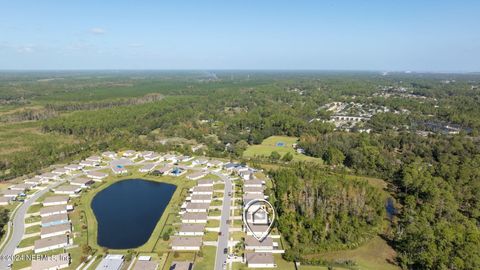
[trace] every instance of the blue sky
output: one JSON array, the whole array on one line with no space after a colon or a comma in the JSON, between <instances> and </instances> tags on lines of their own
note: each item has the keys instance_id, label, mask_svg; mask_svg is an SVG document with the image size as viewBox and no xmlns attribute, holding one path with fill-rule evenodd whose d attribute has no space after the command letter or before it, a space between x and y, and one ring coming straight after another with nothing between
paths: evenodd
<instances>
[{"instance_id":1,"label":"blue sky","mask_svg":"<svg viewBox=\"0 0 480 270\"><path fill-rule=\"evenodd\" d=\"M480 71L480 1L405 0L399 1L324 0L310 1L229 0L219 1L200 0L150 1L30 0L1 1L0 8L0 69L309 69L332 70L383 70L444 71Z\"/></svg>"}]
</instances>

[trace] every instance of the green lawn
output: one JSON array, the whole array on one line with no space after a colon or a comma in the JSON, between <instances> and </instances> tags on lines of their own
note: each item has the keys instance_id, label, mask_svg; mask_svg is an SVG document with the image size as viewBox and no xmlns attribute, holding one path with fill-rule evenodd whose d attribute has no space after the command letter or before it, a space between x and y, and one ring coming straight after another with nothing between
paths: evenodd
<instances>
[{"instance_id":1,"label":"green lawn","mask_svg":"<svg viewBox=\"0 0 480 270\"><path fill-rule=\"evenodd\" d=\"M287 153L291 153L293 156L293 160L298 161L311 161L320 163L324 163L321 159L307 156L296 152L292 145L297 142L297 137L277 136L272 136L267 138L259 145L253 145L248 147L243 153L243 158L252 158L256 156L262 156L268 158L273 151L278 152L282 157ZM281 143L280 142L285 144L282 146L277 146L277 143Z\"/></svg>"},{"instance_id":2,"label":"green lawn","mask_svg":"<svg viewBox=\"0 0 480 270\"><path fill-rule=\"evenodd\" d=\"M208 246L203 246L202 249L203 257L197 256L195 263L195 267L194 265L195 270L209 270L214 269L215 260L216 254L216 247Z\"/></svg>"},{"instance_id":3,"label":"green lawn","mask_svg":"<svg viewBox=\"0 0 480 270\"><path fill-rule=\"evenodd\" d=\"M35 213L39 212L42 207L42 204L37 204L30 206L28 209L27 213L32 214L30 213Z\"/></svg>"},{"instance_id":4,"label":"green lawn","mask_svg":"<svg viewBox=\"0 0 480 270\"><path fill-rule=\"evenodd\" d=\"M25 234L29 234L33 233L40 232L41 228L41 226L39 225L33 225L35 226L26 227L25 230Z\"/></svg>"}]
</instances>

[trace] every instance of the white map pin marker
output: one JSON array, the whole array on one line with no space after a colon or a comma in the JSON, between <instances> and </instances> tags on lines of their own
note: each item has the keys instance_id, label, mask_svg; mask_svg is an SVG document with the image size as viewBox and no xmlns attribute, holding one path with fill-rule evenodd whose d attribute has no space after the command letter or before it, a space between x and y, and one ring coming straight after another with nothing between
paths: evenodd
<instances>
[{"instance_id":1,"label":"white map pin marker","mask_svg":"<svg viewBox=\"0 0 480 270\"><path fill-rule=\"evenodd\" d=\"M263 199L254 199L247 203L248 204L244 207L243 216L243 221L248 231L252 234L254 238L260 241L264 240L269 234L271 230L273 223L275 219L275 211L272 205L267 200ZM262 232L254 231L249 223L249 220L253 225L266 226L265 230ZM267 211L265 206L269 206L271 210L272 217L270 218L268 217L269 211ZM258 219L257 221L254 219Z\"/></svg>"}]
</instances>

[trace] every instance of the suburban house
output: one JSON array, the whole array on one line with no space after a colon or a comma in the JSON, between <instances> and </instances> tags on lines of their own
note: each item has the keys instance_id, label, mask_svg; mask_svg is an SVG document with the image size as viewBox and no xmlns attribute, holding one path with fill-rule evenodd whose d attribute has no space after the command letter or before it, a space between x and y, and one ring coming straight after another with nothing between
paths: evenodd
<instances>
[{"instance_id":1,"label":"suburban house","mask_svg":"<svg viewBox=\"0 0 480 270\"><path fill-rule=\"evenodd\" d=\"M149 156L155 153L152 151L143 151L138 153L139 157L146 158L144 157Z\"/></svg>"},{"instance_id":2,"label":"suburban house","mask_svg":"<svg viewBox=\"0 0 480 270\"><path fill-rule=\"evenodd\" d=\"M102 160L103 159L99 156L91 156L85 159L87 161L95 162L99 164Z\"/></svg>"},{"instance_id":3,"label":"suburban house","mask_svg":"<svg viewBox=\"0 0 480 270\"><path fill-rule=\"evenodd\" d=\"M113 173L117 175L124 174L128 172L126 168L122 166L118 165L119 166L115 166L111 168Z\"/></svg>"},{"instance_id":4,"label":"suburban house","mask_svg":"<svg viewBox=\"0 0 480 270\"><path fill-rule=\"evenodd\" d=\"M120 270L124 262L124 258L123 255L117 254L109 254L104 257L100 263L95 269L98 270Z\"/></svg>"},{"instance_id":5,"label":"suburban house","mask_svg":"<svg viewBox=\"0 0 480 270\"><path fill-rule=\"evenodd\" d=\"M248 170L247 171L243 171L239 172L239 176L244 180L253 180L254 178L253 172L252 172Z\"/></svg>"},{"instance_id":6,"label":"suburban house","mask_svg":"<svg viewBox=\"0 0 480 270\"><path fill-rule=\"evenodd\" d=\"M256 225L252 224L249 226L250 230L245 229L247 233L247 235L253 235L252 232L257 235L262 235L267 232L268 232L269 228L269 225Z\"/></svg>"},{"instance_id":7,"label":"suburban house","mask_svg":"<svg viewBox=\"0 0 480 270\"><path fill-rule=\"evenodd\" d=\"M178 235L183 236L204 236L205 224L182 224L178 233Z\"/></svg>"},{"instance_id":8,"label":"suburban house","mask_svg":"<svg viewBox=\"0 0 480 270\"><path fill-rule=\"evenodd\" d=\"M67 212L66 206L64 205L55 205L53 206L43 207L40 211L40 215L41 217L45 217L60 214L66 214Z\"/></svg>"},{"instance_id":9,"label":"suburban house","mask_svg":"<svg viewBox=\"0 0 480 270\"><path fill-rule=\"evenodd\" d=\"M6 206L10 204L8 203L10 203L12 199L8 197L0 197L0 206Z\"/></svg>"},{"instance_id":10,"label":"suburban house","mask_svg":"<svg viewBox=\"0 0 480 270\"><path fill-rule=\"evenodd\" d=\"M244 243L245 245L245 250L256 252L260 251L273 250L274 247L273 242L271 237L267 237L261 241L258 241L255 237L246 235Z\"/></svg>"},{"instance_id":11,"label":"suburban house","mask_svg":"<svg viewBox=\"0 0 480 270\"><path fill-rule=\"evenodd\" d=\"M68 173L70 171L64 168L59 168L52 171L52 173L59 175L63 175Z\"/></svg>"},{"instance_id":12,"label":"suburban house","mask_svg":"<svg viewBox=\"0 0 480 270\"><path fill-rule=\"evenodd\" d=\"M159 169L156 169L155 172L156 174L163 175L170 173L170 171L171 171L173 167L171 165L167 165Z\"/></svg>"},{"instance_id":13,"label":"suburban house","mask_svg":"<svg viewBox=\"0 0 480 270\"><path fill-rule=\"evenodd\" d=\"M13 200L17 198L19 195L23 193L24 192L13 190L4 190L0 193L2 193L3 197L5 197L9 198Z\"/></svg>"},{"instance_id":14,"label":"suburban house","mask_svg":"<svg viewBox=\"0 0 480 270\"><path fill-rule=\"evenodd\" d=\"M141 169L140 167L139 172L145 172L143 173L151 172L156 166L156 164L148 164L144 165Z\"/></svg>"},{"instance_id":15,"label":"suburban house","mask_svg":"<svg viewBox=\"0 0 480 270\"><path fill-rule=\"evenodd\" d=\"M148 155L143 157L146 161L161 160L162 156L158 154L154 153L150 155Z\"/></svg>"},{"instance_id":16,"label":"suburban house","mask_svg":"<svg viewBox=\"0 0 480 270\"><path fill-rule=\"evenodd\" d=\"M124 152L123 153L123 157L130 158L132 160L137 158L138 157L138 153L136 151L132 150L128 150Z\"/></svg>"},{"instance_id":17,"label":"suburban house","mask_svg":"<svg viewBox=\"0 0 480 270\"><path fill-rule=\"evenodd\" d=\"M80 192L82 188L78 186L70 185L64 185L51 189L53 190L55 194L60 194L65 195L74 196Z\"/></svg>"},{"instance_id":18,"label":"suburban house","mask_svg":"<svg viewBox=\"0 0 480 270\"><path fill-rule=\"evenodd\" d=\"M40 236L42 239L45 238L54 237L52 236L66 235L67 233L71 233L71 224L69 223L63 223L65 224L60 224L46 227L42 227L41 230Z\"/></svg>"},{"instance_id":19,"label":"suburban house","mask_svg":"<svg viewBox=\"0 0 480 270\"><path fill-rule=\"evenodd\" d=\"M67 214L65 213L61 214L57 214L44 217L41 218L41 226L43 227L56 226L54 225L69 223L69 219Z\"/></svg>"},{"instance_id":20,"label":"suburban house","mask_svg":"<svg viewBox=\"0 0 480 270\"><path fill-rule=\"evenodd\" d=\"M223 161L215 160L211 160L207 162L207 166L210 167L222 167L224 163Z\"/></svg>"},{"instance_id":21,"label":"suburban house","mask_svg":"<svg viewBox=\"0 0 480 270\"><path fill-rule=\"evenodd\" d=\"M64 168L70 172L83 169L83 166L79 164L71 164L64 167Z\"/></svg>"},{"instance_id":22,"label":"suburban house","mask_svg":"<svg viewBox=\"0 0 480 270\"><path fill-rule=\"evenodd\" d=\"M113 159L117 157L117 154L115 152L107 151L102 153L102 157Z\"/></svg>"},{"instance_id":23,"label":"suburban house","mask_svg":"<svg viewBox=\"0 0 480 270\"><path fill-rule=\"evenodd\" d=\"M189 156L179 156L177 159L178 162L187 162L193 159L193 157Z\"/></svg>"},{"instance_id":24,"label":"suburban house","mask_svg":"<svg viewBox=\"0 0 480 270\"><path fill-rule=\"evenodd\" d=\"M95 181L100 181L105 178L108 177L108 174L103 172L93 171L91 171L86 173L86 176L93 179Z\"/></svg>"},{"instance_id":25,"label":"suburban house","mask_svg":"<svg viewBox=\"0 0 480 270\"><path fill-rule=\"evenodd\" d=\"M52 255L48 257L39 257L32 260L32 263L31 270L56 270L63 269L69 267L70 261L70 257L69 253L61 253L63 254Z\"/></svg>"},{"instance_id":26,"label":"suburban house","mask_svg":"<svg viewBox=\"0 0 480 270\"><path fill-rule=\"evenodd\" d=\"M35 186L32 184L22 183L20 184L14 185L9 187L10 190L12 190L24 192L28 190L29 190Z\"/></svg>"},{"instance_id":27,"label":"suburban house","mask_svg":"<svg viewBox=\"0 0 480 270\"><path fill-rule=\"evenodd\" d=\"M264 188L263 186L257 187L250 187L252 186L245 187L244 185L243 192L246 194L264 194Z\"/></svg>"},{"instance_id":28,"label":"suburban house","mask_svg":"<svg viewBox=\"0 0 480 270\"><path fill-rule=\"evenodd\" d=\"M214 182L212 181L214 180L208 179L203 179L198 181L197 182L197 186L202 187L213 187Z\"/></svg>"},{"instance_id":29,"label":"suburban house","mask_svg":"<svg viewBox=\"0 0 480 270\"><path fill-rule=\"evenodd\" d=\"M179 251L199 251L201 247L202 243L202 237L189 237L173 236L172 239L171 244L172 250Z\"/></svg>"},{"instance_id":30,"label":"suburban house","mask_svg":"<svg viewBox=\"0 0 480 270\"><path fill-rule=\"evenodd\" d=\"M263 199L266 197L262 194L258 193L248 193L243 195L243 201L244 205L247 205L250 201L254 200Z\"/></svg>"},{"instance_id":31,"label":"suburban house","mask_svg":"<svg viewBox=\"0 0 480 270\"><path fill-rule=\"evenodd\" d=\"M274 258L272 253L268 253L260 252L258 253L245 253L245 258L247 265L247 267L252 268L272 268L276 267L276 265L274 261Z\"/></svg>"},{"instance_id":32,"label":"suburban house","mask_svg":"<svg viewBox=\"0 0 480 270\"><path fill-rule=\"evenodd\" d=\"M192 160L192 164L193 166L202 165L206 165L208 162L208 160L203 158L198 158L200 159L197 159L193 161Z\"/></svg>"},{"instance_id":33,"label":"suburban house","mask_svg":"<svg viewBox=\"0 0 480 270\"><path fill-rule=\"evenodd\" d=\"M195 194L190 196L190 202L195 203L206 203L210 204L212 200L212 196L210 195L205 195Z\"/></svg>"},{"instance_id":34,"label":"suburban house","mask_svg":"<svg viewBox=\"0 0 480 270\"><path fill-rule=\"evenodd\" d=\"M190 202L186 204L185 211L188 212L208 212L208 211L210 204L208 203L196 203Z\"/></svg>"},{"instance_id":35,"label":"suburban house","mask_svg":"<svg viewBox=\"0 0 480 270\"><path fill-rule=\"evenodd\" d=\"M63 205L67 205L69 200L69 196L51 196L46 198L45 198L43 202L43 206L48 206Z\"/></svg>"},{"instance_id":36,"label":"suburban house","mask_svg":"<svg viewBox=\"0 0 480 270\"><path fill-rule=\"evenodd\" d=\"M201 213L185 212L181 217L181 222L184 223L198 223L203 224L207 223L208 215L207 213Z\"/></svg>"},{"instance_id":37,"label":"suburban house","mask_svg":"<svg viewBox=\"0 0 480 270\"><path fill-rule=\"evenodd\" d=\"M193 262L185 261L173 261L169 269L170 270L192 270L193 268Z\"/></svg>"},{"instance_id":38,"label":"suburban house","mask_svg":"<svg viewBox=\"0 0 480 270\"><path fill-rule=\"evenodd\" d=\"M187 179L193 180L197 180L206 176L208 174L205 172L200 171L192 173L187 176Z\"/></svg>"},{"instance_id":39,"label":"suburban house","mask_svg":"<svg viewBox=\"0 0 480 270\"><path fill-rule=\"evenodd\" d=\"M212 186L208 187L202 186L203 187L198 186L194 186L196 187L191 188L191 191L192 195L198 194L203 195L212 195L213 193L213 188Z\"/></svg>"},{"instance_id":40,"label":"suburban house","mask_svg":"<svg viewBox=\"0 0 480 270\"><path fill-rule=\"evenodd\" d=\"M149 256L139 256L138 255L137 260L133 268L133 270L157 270L158 268L158 263L155 261L151 261L151 257Z\"/></svg>"},{"instance_id":41,"label":"suburban house","mask_svg":"<svg viewBox=\"0 0 480 270\"><path fill-rule=\"evenodd\" d=\"M238 165L239 164L231 163L226 163L228 164L224 164L223 169L227 171L228 172L232 172Z\"/></svg>"},{"instance_id":42,"label":"suburban house","mask_svg":"<svg viewBox=\"0 0 480 270\"><path fill-rule=\"evenodd\" d=\"M264 183L264 181L263 180L255 179L254 180L244 181L244 188L246 187L250 188L252 187L259 188L263 187Z\"/></svg>"},{"instance_id":43,"label":"suburban house","mask_svg":"<svg viewBox=\"0 0 480 270\"><path fill-rule=\"evenodd\" d=\"M78 186L83 189L86 188L87 188L93 184L94 182L93 180L88 178L82 177L78 177L71 180L70 179L70 184L73 186Z\"/></svg>"},{"instance_id":44,"label":"suburban house","mask_svg":"<svg viewBox=\"0 0 480 270\"><path fill-rule=\"evenodd\" d=\"M44 173L39 176L42 180L42 181L46 181L48 182L50 180L58 180L60 179L59 175L55 174L56 173L46 172L48 173Z\"/></svg>"},{"instance_id":45,"label":"suburban house","mask_svg":"<svg viewBox=\"0 0 480 270\"><path fill-rule=\"evenodd\" d=\"M35 176L35 177L28 179L27 179L24 181L26 184L39 185L42 183L42 179L38 176Z\"/></svg>"},{"instance_id":46,"label":"suburban house","mask_svg":"<svg viewBox=\"0 0 480 270\"><path fill-rule=\"evenodd\" d=\"M79 163L79 164L85 167L95 167L99 165L99 162L87 160L84 160Z\"/></svg>"},{"instance_id":47,"label":"suburban house","mask_svg":"<svg viewBox=\"0 0 480 270\"><path fill-rule=\"evenodd\" d=\"M179 162L178 161L177 156L170 154L168 154L163 157L165 161L169 161L171 164Z\"/></svg>"},{"instance_id":48,"label":"suburban house","mask_svg":"<svg viewBox=\"0 0 480 270\"><path fill-rule=\"evenodd\" d=\"M69 245L69 240L68 236L64 235L58 235L60 236L56 236L47 238L39 239L34 242L34 253L39 253L56 249L63 248Z\"/></svg>"}]
</instances>

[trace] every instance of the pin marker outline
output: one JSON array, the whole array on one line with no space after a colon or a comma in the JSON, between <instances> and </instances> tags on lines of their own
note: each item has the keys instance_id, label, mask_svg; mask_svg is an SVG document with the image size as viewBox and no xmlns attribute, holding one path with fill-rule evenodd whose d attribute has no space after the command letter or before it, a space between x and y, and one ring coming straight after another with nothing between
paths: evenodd
<instances>
[{"instance_id":1,"label":"pin marker outline","mask_svg":"<svg viewBox=\"0 0 480 270\"><path fill-rule=\"evenodd\" d=\"M273 221L274 221L276 217L275 210L271 203L268 201L264 199L254 199L247 203L248 204L244 207L243 216L243 221L245 225L247 228L247 230L251 232L254 238L261 242L262 241L268 236L271 230L273 225ZM248 223L246 213L247 215L248 209L254 204L259 202L264 202L270 206L272 210L272 218L268 228L265 232L260 235L262 236L258 236L253 232Z\"/></svg>"}]
</instances>

